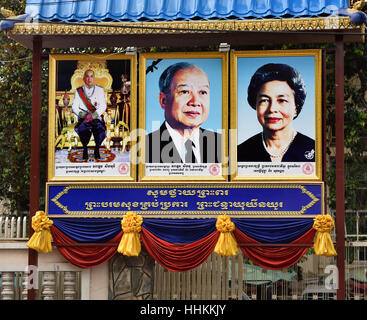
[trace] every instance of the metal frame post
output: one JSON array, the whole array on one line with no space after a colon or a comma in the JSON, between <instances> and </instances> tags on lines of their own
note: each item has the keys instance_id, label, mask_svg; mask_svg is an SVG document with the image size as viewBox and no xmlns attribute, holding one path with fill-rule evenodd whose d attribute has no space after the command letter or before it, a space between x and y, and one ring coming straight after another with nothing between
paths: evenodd
<instances>
[{"instance_id":1,"label":"metal frame post","mask_svg":"<svg viewBox=\"0 0 367 320\"><path fill-rule=\"evenodd\" d=\"M33 40L32 72L32 113L31 136L31 156L30 171L29 214L29 237L31 237L33 233L32 224L32 219L39 207L40 179L40 147L41 125L41 61L42 41L39 36L35 36ZM29 248L28 251L28 265L38 266L38 252ZM35 300L36 296L36 291L34 286L39 284L33 284L32 288L28 288L28 300Z\"/></svg>"},{"instance_id":2,"label":"metal frame post","mask_svg":"<svg viewBox=\"0 0 367 320\"><path fill-rule=\"evenodd\" d=\"M335 94L336 128L335 126L336 134L336 218L336 245L337 257L338 279L338 283L337 300L345 300L345 225L344 174L344 48L343 35L337 35L336 38L335 65Z\"/></svg>"}]
</instances>

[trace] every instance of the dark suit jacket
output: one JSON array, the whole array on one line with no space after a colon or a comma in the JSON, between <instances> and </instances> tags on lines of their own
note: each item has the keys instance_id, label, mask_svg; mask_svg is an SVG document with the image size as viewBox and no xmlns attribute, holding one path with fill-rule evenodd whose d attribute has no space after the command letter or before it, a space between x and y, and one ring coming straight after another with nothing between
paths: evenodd
<instances>
[{"instance_id":1,"label":"dark suit jacket","mask_svg":"<svg viewBox=\"0 0 367 320\"><path fill-rule=\"evenodd\" d=\"M296 136L286 152L283 157L282 162L315 162L315 141L312 139L298 132ZM270 156L265 149L262 142L262 135L263 134L259 133L250 138L239 145L237 149L237 162L271 162Z\"/></svg>"},{"instance_id":2,"label":"dark suit jacket","mask_svg":"<svg viewBox=\"0 0 367 320\"><path fill-rule=\"evenodd\" d=\"M183 163L164 122L159 129L151 133L146 136L146 156L145 163ZM199 136L201 157L202 163L221 163L221 134L200 128Z\"/></svg>"}]
</instances>

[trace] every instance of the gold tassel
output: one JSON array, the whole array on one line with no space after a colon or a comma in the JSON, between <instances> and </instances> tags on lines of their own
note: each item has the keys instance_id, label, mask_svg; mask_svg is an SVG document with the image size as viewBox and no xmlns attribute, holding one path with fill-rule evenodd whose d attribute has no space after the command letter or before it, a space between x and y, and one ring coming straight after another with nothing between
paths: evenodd
<instances>
[{"instance_id":1,"label":"gold tassel","mask_svg":"<svg viewBox=\"0 0 367 320\"><path fill-rule=\"evenodd\" d=\"M141 249L140 237L139 233L141 230L141 226L143 222L143 217L139 216L132 212L128 212L123 218L121 222L123 233L120 243L118 247L117 251L127 256L139 256Z\"/></svg>"},{"instance_id":2,"label":"gold tassel","mask_svg":"<svg viewBox=\"0 0 367 320\"><path fill-rule=\"evenodd\" d=\"M322 255L328 257L336 256L337 254L335 250L330 236L330 232L334 227L334 222L331 216L328 214L326 215L318 215L314 220L313 228L317 231L316 236L313 247L315 251L316 255Z\"/></svg>"},{"instance_id":3,"label":"gold tassel","mask_svg":"<svg viewBox=\"0 0 367 320\"><path fill-rule=\"evenodd\" d=\"M216 227L220 234L216 245L214 251L216 253L223 256L235 256L239 250L237 243L233 235L232 231L234 231L235 227L234 223L231 221L229 216L225 215L222 215L217 218Z\"/></svg>"},{"instance_id":4,"label":"gold tassel","mask_svg":"<svg viewBox=\"0 0 367 320\"><path fill-rule=\"evenodd\" d=\"M52 246L51 244L52 240L52 236L50 230L50 228L53 223L53 221L49 219L44 211L37 211L35 215L32 218L32 227L35 232L29 240L26 245L30 248L35 250L39 252L46 253L52 252Z\"/></svg>"}]
</instances>

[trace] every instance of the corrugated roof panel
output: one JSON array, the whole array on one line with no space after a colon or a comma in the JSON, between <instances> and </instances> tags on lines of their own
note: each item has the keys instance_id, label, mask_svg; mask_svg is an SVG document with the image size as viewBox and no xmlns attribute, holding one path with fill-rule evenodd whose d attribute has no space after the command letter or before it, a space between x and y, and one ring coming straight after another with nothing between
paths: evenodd
<instances>
[{"instance_id":1,"label":"corrugated roof panel","mask_svg":"<svg viewBox=\"0 0 367 320\"><path fill-rule=\"evenodd\" d=\"M129 1L127 0L110 0L109 3L109 15L110 17L118 19L117 16L118 18L121 14L121 12L127 12Z\"/></svg>"},{"instance_id":2,"label":"corrugated roof panel","mask_svg":"<svg viewBox=\"0 0 367 320\"><path fill-rule=\"evenodd\" d=\"M330 14L334 11L343 8L348 8L348 1L346 1L341 7L341 1L337 0L308 0L308 10L315 13L316 14Z\"/></svg>"},{"instance_id":3,"label":"corrugated roof panel","mask_svg":"<svg viewBox=\"0 0 367 320\"><path fill-rule=\"evenodd\" d=\"M65 22L72 21L82 21L91 20L102 21L105 19L138 21L142 19L155 20L170 20L211 19L216 18L220 19L231 18L245 19L248 18L285 17L315 16L324 15L329 15L339 9L348 7L348 0L78 0L27 0L26 13L30 14L33 18L45 21L49 21L57 19Z\"/></svg>"},{"instance_id":4,"label":"corrugated roof panel","mask_svg":"<svg viewBox=\"0 0 367 320\"><path fill-rule=\"evenodd\" d=\"M53 15L59 15L61 19L63 18L68 19L72 16L74 11L75 3L71 2L65 2L57 6L56 4L53 9L54 9Z\"/></svg>"},{"instance_id":5,"label":"corrugated roof panel","mask_svg":"<svg viewBox=\"0 0 367 320\"><path fill-rule=\"evenodd\" d=\"M145 8L146 13L151 16L155 16L159 15L162 9L163 3L166 1L160 0L156 0L154 1L147 1ZM166 11L167 12L173 12L173 14L174 14L179 11L179 8L177 8L177 2L175 1L168 2L168 5ZM170 3L174 5L171 8L169 5Z\"/></svg>"},{"instance_id":6,"label":"corrugated roof panel","mask_svg":"<svg viewBox=\"0 0 367 320\"><path fill-rule=\"evenodd\" d=\"M93 15L97 16L102 17L107 13L105 12L109 12L109 2L108 0L106 1L100 1L96 2L94 1L92 10L93 14Z\"/></svg>"},{"instance_id":7,"label":"corrugated roof panel","mask_svg":"<svg viewBox=\"0 0 367 320\"><path fill-rule=\"evenodd\" d=\"M214 4L215 10L220 14L226 14L230 13L233 9L234 5L234 1L232 0L220 0L216 1L216 5L214 0Z\"/></svg>"},{"instance_id":8,"label":"corrugated roof panel","mask_svg":"<svg viewBox=\"0 0 367 320\"><path fill-rule=\"evenodd\" d=\"M87 19L93 16L93 10L92 12L93 7L93 3L95 3L95 1L91 0L87 1L78 1L76 2L75 11L75 19L79 19L77 18L83 19Z\"/></svg>"},{"instance_id":9,"label":"corrugated roof panel","mask_svg":"<svg viewBox=\"0 0 367 320\"><path fill-rule=\"evenodd\" d=\"M233 3L233 8L237 8L236 9L239 15L244 15L251 10L252 6L251 5L251 1L245 0L234 0Z\"/></svg>"},{"instance_id":10,"label":"corrugated roof panel","mask_svg":"<svg viewBox=\"0 0 367 320\"><path fill-rule=\"evenodd\" d=\"M145 1L143 0L138 0L134 1L129 1L127 11L125 12L121 12L121 16L123 16L126 14L127 16L131 16L133 19L137 18L142 15L143 12L144 14L145 6ZM159 1L155 2L157 1L154 0L153 3L159 4Z\"/></svg>"}]
</instances>

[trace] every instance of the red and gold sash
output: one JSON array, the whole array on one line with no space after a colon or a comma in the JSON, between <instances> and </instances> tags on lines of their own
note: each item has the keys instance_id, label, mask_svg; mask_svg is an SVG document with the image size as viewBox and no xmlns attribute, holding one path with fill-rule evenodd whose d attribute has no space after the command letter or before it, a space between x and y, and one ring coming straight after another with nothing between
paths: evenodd
<instances>
[{"instance_id":1,"label":"red and gold sash","mask_svg":"<svg viewBox=\"0 0 367 320\"><path fill-rule=\"evenodd\" d=\"M89 99L87 98L83 89L83 87L79 87L78 89L77 87L77 91L80 97L84 104L92 114L94 111L95 113L96 109L91 103Z\"/></svg>"}]
</instances>

